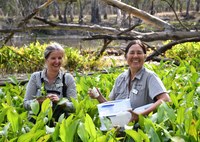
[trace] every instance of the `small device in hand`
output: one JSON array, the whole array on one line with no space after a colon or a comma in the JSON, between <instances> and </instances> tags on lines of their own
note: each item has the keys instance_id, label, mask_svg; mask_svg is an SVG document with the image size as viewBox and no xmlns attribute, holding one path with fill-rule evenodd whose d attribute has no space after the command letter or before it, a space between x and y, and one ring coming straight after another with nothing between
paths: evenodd
<instances>
[{"instance_id":1,"label":"small device in hand","mask_svg":"<svg viewBox=\"0 0 200 142\"><path fill-rule=\"evenodd\" d=\"M92 92L95 98L99 97L99 92L97 88L95 87L93 87Z\"/></svg>"}]
</instances>

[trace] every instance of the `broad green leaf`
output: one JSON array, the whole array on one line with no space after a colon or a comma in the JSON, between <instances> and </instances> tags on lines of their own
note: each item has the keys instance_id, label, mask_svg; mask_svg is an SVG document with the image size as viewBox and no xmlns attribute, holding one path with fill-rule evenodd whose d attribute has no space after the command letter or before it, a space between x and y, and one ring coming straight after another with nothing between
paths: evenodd
<instances>
[{"instance_id":1,"label":"broad green leaf","mask_svg":"<svg viewBox=\"0 0 200 142\"><path fill-rule=\"evenodd\" d=\"M106 142L106 136L104 135L100 136L98 136L97 141L98 142Z\"/></svg>"},{"instance_id":2,"label":"broad green leaf","mask_svg":"<svg viewBox=\"0 0 200 142\"><path fill-rule=\"evenodd\" d=\"M151 142L150 141L147 134L145 133L140 129L138 129L138 134L140 134L143 139L143 141L147 142Z\"/></svg>"},{"instance_id":3,"label":"broad green leaf","mask_svg":"<svg viewBox=\"0 0 200 142\"><path fill-rule=\"evenodd\" d=\"M150 131L148 132L150 137L151 142L161 142L161 141L158 134L157 133L153 128L150 128Z\"/></svg>"},{"instance_id":4,"label":"broad green leaf","mask_svg":"<svg viewBox=\"0 0 200 142\"><path fill-rule=\"evenodd\" d=\"M195 90L193 90L187 94L186 97L187 107L189 107L193 106L194 102L193 103L193 98Z\"/></svg>"},{"instance_id":5,"label":"broad green leaf","mask_svg":"<svg viewBox=\"0 0 200 142\"><path fill-rule=\"evenodd\" d=\"M13 132L18 133L16 132L20 131L21 126L20 119L18 114L15 110L9 109L7 113L7 118L8 120L11 124L13 131Z\"/></svg>"},{"instance_id":6,"label":"broad green leaf","mask_svg":"<svg viewBox=\"0 0 200 142\"><path fill-rule=\"evenodd\" d=\"M181 106L177 109L177 123L179 124L183 124L183 122L185 118L184 115L185 117L185 108Z\"/></svg>"},{"instance_id":7,"label":"broad green leaf","mask_svg":"<svg viewBox=\"0 0 200 142\"><path fill-rule=\"evenodd\" d=\"M34 133L33 134L33 139L36 140L37 140L41 137L46 134L46 131L44 130L38 130Z\"/></svg>"},{"instance_id":8,"label":"broad green leaf","mask_svg":"<svg viewBox=\"0 0 200 142\"><path fill-rule=\"evenodd\" d=\"M68 103L68 99L64 98L61 98L57 104L58 105L64 105L67 101Z\"/></svg>"},{"instance_id":9,"label":"broad green leaf","mask_svg":"<svg viewBox=\"0 0 200 142\"><path fill-rule=\"evenodd\" d=\"M187 108L185 112L185 121L184 125L186 133L189 133L190 127L190 126L192 123L193 116L192 113L192 107L188 108Z\"/></svg>"},{"instance_id":10,"label":"broad green leaf","mask_svg":"<svg viewBox=\"0 0 200 142\"><path fill-rule=\"evenodd\" d=\"M191 73L195 73L196 74L197 73L195 68L193 68L195 67L191 65L190 67Z\"/></svg>"},{"instance_id":11,"label":"broad green leaf","mask_svg":"<svg viewBox=\"0 0 200 142\"><path fill-rule=\"evenodd\" d=\"M164 111L165 111L163 106L162 108L162 103L158 108L157 113L157 119L158 123L160 123L164 121L165 119Z\"/></svg>"},{"instance_id":12,"label":"broad green leaf","mask_svg":"<svg viewBox=\"0 0 200 142\"><path fill-rule=\"evenodd\" d=\"M65 117L64 113L63 115L62 113L59 117L58 121L60 124Z\"/></svg>"},{"instance_id":13,"label":"broad green leaf","mask_svg":"<svg viewBox=\"0 0 200 142\"><path fill-rule=\"evenodd\" d=\"M52 119L53 113L52 107L50 107L48 113L48 120L51 120Z\"/></svg>"},{"instance_id":14,"label":"broad green leaf","mask_svg":"<svg viewBox=\"0 0 200 142\"><path fill-rule=\"evenodd\" d=\"M126 134L130 135L134 140L136 142L142 142L143 140L142 136L137 132L134 130L125 130Z\"/></svg>"},{"instance_id":15,"label":"broad green leaf","mask_svg":"<svg viewBox=\"0 0 200 142\"><path fill-rule=\"evenodd\" d=\"M91 137L95 139L97 135L96 132L95 126L91 118L88 114L86 114L85 121L85 128L87 132L88 132Z\"/></svg>"},{"instance_id":16,"label":"broad green leaf","mask_svg":"<svg viewBox=\"0 0 200 142\"><path fill-rule=\"evenodd\" d=\"M161 128L164 133L167 139L168 137L170 139L172 137L170 133L162 126L158 124L156 124L156 127L160 128L160 130Z\"/></svg>"},{"instance_id":17,"label":"broad green leaf","mask_svg":"<svg viewBox=\"0 0 200 142\"><path fill-rule=\"evenodd\" d=\"M65 120L63 120L61 125L60 126L60 135L59 135L62 141L65 142L73 142L75 133L76 133L77 127L79 123L79 120L75 120L71 119L73 118L73 115L71 115ZM69 117L69 121L68 119Z\"/></svg>"},{"instance_id":18,"label":"broad green leaf","mask_svg":"<svg viewBox=\"0 0 200 142\"><path fill-rule=\"evenodd\" d=\"M30 105L32 111L36 116L38 114L40 109L40 105L38 101L32 101Z\"/></svg>"},{"instance_id":19,"label":"broad green leaf","mask_svg":"<svg viewBox=\"0 0 200 142\"><path fill-rule=\"evenodd\" d=\"M1 109L0 118L0 125L4 120L6 115L9 108L3 108Z\"/></svg>"},{"instance_id":20,"label":"broad green leaf","mask_svg":"<svg viewBox=\"0 0 200 142\"><path fill-rule=\"evenodd\" d=\"M35 141L38 140L41 136L45 135L45 131L43 130L37 130L37 132L33 133L32 132L26 133L22 135L19 137L17 142L32 142L34 139Z\"/></svg>"},{"instance_id":21,"label":"broad green leaf","mask_svg":"<svg viewBox=\"0 0 200 142\"><path fill-rule=\"evenodd\" d=\"M48 108L51 107L51 102L49 98L45 99L45 100L42 104L41 110L42 112L46 112L50 109Z\"/></svg>"},{"instance_id":22,"label":"broad green leaf","mask_svg":"<svg viewBox=\"0 0 200 142\"><path fill-rule=\"evenodd\" d=\"M32 133L26 133L24 134L23 134L19 137L17 142L30 142L31 140L34 136L34 134Z\"/></svg>"},{"instance_id":23,"label":"broad green leaf","mask_svg":"<svg viewBox=\"0 0 200 142\"><path fill-rule=\"evenodd\" d=\"M12 106L12 98L10 94L11 93L6 93L6 101L9 106Z\"/></svg>"},{"instance_id":24,"label":"broad green leaf","mask_svg":"<svg viewBox=\"0 0 200 142\"><path fill-rule=\"evenodd\" d=\"M171 100L177 109L179 106L177 95L171 93L170 96Z\"/></svg>"},{"instance_id":25,"label":"broad green leaf","mask_svg":"<svg viewBox=\"0 0 200 142\"><path fill-rule=\"evenodd\" d=\"M184 142L186 141L182 138L177 136L175 136L171 138L172 142Z\"/></svg>"},{"instance_id":26,"label":"broad green leaf","mask_svg":"<svg viewBox=\"0 0 200 142\"><path fill-rule=\"evenodd\" d=\"M196 123L197 122L193 121L189 128L189 133L188 131L189 135L193 136L197 141L198 138L198 134L199 136L198 132L199 133L196 128L196 126L195 128Z\"/></svg>"},{"instance_id":27,"label":"broad green leaf","mask_svg":"<svg viewBox=\"0 0 200 142\"><path fill-rule=\"evenodd\" d=\"M56 125L55 130L51 136L52 136L52 140L55 141L57 141L59 139L59 135L60 123L56 123L58 124Z\"/></svg>"},{"instance_id":28,"label":"broad green leaf","mask_svg":"<svg viewBox=\"0 0 200 142\"><path fill-rule=\"evenodd\" d=\"M166 103L163 102L161 105L162 108L162 105L165 109L166 114L168 117L170 121L174 122L176 119L176 114L175 114L173 109L169 107Z\"/></svg>"},{"instance_id":29,"label":"broad green leaf","mask_svg":"<svg viewBox=\"0 0 200 142\"><path fill-rule=\"evenodd\" d=\"M45 122L44 124L43 120L38 120L40 121L36 121L36 123L32 128L30 131L30 132L35 133L36 131L45 129Z\"/></svg>"},{"instance_id":30,"label":"broad green leaf","mask_svg":"<svg viewBox=\"0 0 200 142\"><path fill-rule=\"evenodd\" d=\"M79 136L83 142L88 142L89 140L89 135L87 131L85 129L84 123L80 122L79 126L78 127L77 132Z\"/></svg>"}]
</instances>

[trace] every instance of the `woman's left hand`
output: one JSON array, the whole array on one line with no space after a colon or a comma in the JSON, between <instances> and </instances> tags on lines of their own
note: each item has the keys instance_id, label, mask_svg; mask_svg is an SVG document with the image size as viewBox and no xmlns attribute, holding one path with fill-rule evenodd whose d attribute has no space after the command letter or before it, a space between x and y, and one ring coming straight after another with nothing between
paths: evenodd
<instances>
[{"instance_id":1,"label":"woman's left hand","mask_svg":"<svg viewBox=\"0 0 200 142\"><path fill-rule=\"evenodd\" d=\"M131 110L128 111L130 112L132 116L130 120L130 122L134 121L138 121L139 119L139 114L138 114Z\"/></svg>"},{"instance_id":2,"label":"woman's left hand","mask_svg":"<svg viewBox=\"0 0 200 142\"><path fill-rule=\"evenodd\" d=\"M47 99L48 98L53 102L57 103L59 101L59 97L55 94L50 93L50 94L47 95Z\"/></svg>"}]
</instances>

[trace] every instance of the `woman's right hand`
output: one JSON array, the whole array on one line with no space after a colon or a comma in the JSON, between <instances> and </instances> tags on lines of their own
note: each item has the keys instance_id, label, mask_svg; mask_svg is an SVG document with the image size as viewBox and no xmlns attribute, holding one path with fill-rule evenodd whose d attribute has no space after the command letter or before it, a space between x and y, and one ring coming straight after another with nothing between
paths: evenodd
<instances>
[{"instance_id":1,"label":"woman's right hand","mask_svg":"<svg viewBox=\"0 0 200 142\"><path fill-rule=\"evenodd\" d=\"M97 89L99 88L93 87L93 89L89 88L88 93L91 98L94 99L98 98L100 95L100 91Z\"/></svg>"},{"instance_id":2,"label":"woman's right hand","mask_svg":"<svg viewBox=\"0 0 200 142\"><path fill-rule=\"evenodd\" d=\"M42 104L46 98L47 97L38 97L36 100L40 103L38 104Z\"/></svg>"}]
</instances>

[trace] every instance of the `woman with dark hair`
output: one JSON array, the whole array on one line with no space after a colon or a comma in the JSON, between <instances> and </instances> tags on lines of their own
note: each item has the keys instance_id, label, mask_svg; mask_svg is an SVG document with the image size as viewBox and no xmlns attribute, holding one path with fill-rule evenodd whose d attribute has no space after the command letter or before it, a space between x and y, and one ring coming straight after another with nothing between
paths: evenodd
<instances>
[{"instance_id":1,"label":"woman with dark hair","mask_svg":"<svg viewBox=\"0 0 200 142\"><path fill-rule=\"evenodd\" d=\"M128 44L125 50L125 58L129 66L129 69L118 76L116 80L112 90L109 96L109 99L112 100L126 99L129 98L130 100L131 106L133 110L138 107L153 103L152 104L152 105L145 110L141 112L137 113L138 112L131 111L132 115L132 117L130 121L137 121L140 114L143 115L147 115L151 112L155 110L163 101L168 102L166 101L170 101L170 98L165 87L160 79L154 72L149 70L144 67L144 63L146 58L146 45L139 40L134 40ZM107 101L100 92L96 93L91 89L90 88L88 92L91 98L96 99L101 103L105 102Z\"/></svg>"},{"instance_id":2,"label":"woman with dark hair","mask_svg":"<svg viewBox=\"0 0 200 142\"><path fill-rule=\"evenodd\" d=\"M62 46L60 44L56 43L50 43L46 48L44 52L45 64L45 69L41 71L34 72L31 76L26 88L26 92L24 100L24 106L30 113L31 115L31 103L35 101L36 101L41 105L46 98L50 99L53 105L53 118L54 118L56 122L61 114L65 114L65 117L69 116L68 115L68 111L73 111L73 105L71 101L70 102L71 98L76 98L76 88L75 81L73 77L70 73L64 73L61 69L62 64L64 56L64 50ZM60 106L57 106L57 104L61 98L65 97L67 101L64 105ZM42 94L42 86L46 92L46 94Z\"/></svg>"}]
</instances>

